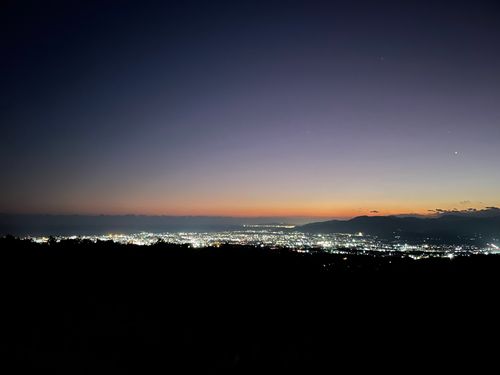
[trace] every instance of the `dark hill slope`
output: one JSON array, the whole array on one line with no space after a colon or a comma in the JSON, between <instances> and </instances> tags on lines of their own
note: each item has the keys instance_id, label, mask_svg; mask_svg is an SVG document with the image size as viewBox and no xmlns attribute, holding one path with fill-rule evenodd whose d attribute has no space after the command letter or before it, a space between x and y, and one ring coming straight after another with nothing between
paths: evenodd
<instances>
[{"instance_id":1,"label":"dark hill slope","mask_svg":"<svg viewBox=\"0 0 500 375\"><path fill-rule=\"evenodd\" d=\"M492 217L469 217L457 215L445 215L437 218L423 218L388 216L360 216L347 221L335 220L311 223L298 227L297 230L310 233L355 233L360 232L385 238L393 238L395 235L405 239L413 239L418 240L426 238L433 238L445 241L450 241L465 240L469 241L473 238L480 242L488 241L496 237L500 237L500 216Z\"/></svg>"}]
</instances>

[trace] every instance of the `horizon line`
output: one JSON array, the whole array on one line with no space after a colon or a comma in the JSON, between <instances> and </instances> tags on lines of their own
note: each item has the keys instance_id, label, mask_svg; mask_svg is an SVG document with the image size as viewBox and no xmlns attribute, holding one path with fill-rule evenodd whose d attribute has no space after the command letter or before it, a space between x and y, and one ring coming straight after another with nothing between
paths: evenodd
<instances>
[{"instance_id":1,"label":"horizon line","mask_svg":"<svg viewBox=\"0 0 500 375\"><path fill-rule=\"evenodd\" d=\"M385 212L382 210L373 210L373 211L349 215L333 215L318 214L320 215L294 214L290 215L284 214L277 214L273 215L265 214L260 215L228 214L180 214L158 213L134 213L130 212L126 213L96 213L74 212L18 212L0 211L0 215L7 216L119 216L123 217L130 216L159 217L171 217L213 218L255 219L261 218L266 219L278 218L303 219L349 219L362 216L411 216L432 217L439 215L450 213L468 213L486 211L494 209L500 210L500 208L493 206L489 206L477 209L439 209L427 210L424 212Z\"/></svg>"}]
</instances>

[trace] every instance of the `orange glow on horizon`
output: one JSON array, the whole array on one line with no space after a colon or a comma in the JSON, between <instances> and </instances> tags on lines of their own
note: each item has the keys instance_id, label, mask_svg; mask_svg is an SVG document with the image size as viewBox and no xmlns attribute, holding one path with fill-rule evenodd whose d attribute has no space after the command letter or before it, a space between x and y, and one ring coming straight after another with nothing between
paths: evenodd
<instances>
[{"instance_id":1,"label":"orange glow on horizon","mask_svg":"<svg viewBox=\"0 0 500 375\"><path fill-rule=\"evenodd\" d=\"M354 204L350 207L346 204L335 206L331 204L319 204L315 204L284 207L284 204L265 207L258 206L236 207L228 207L222 204L220 208L210 206L204 207L182 207L178 206L173 208L153 207L149 205L112 205L106 209L95 207L81 207L75 206L63 209L45 209L41 207L36 209L16 211L15 213L38 214L103 215L140 215L163 216L202 216L251 217L311 218L326 219L332 218L347 219L359 216L381 216L405 214L432 215L433 213L430 205L425 206L393 205L387 208L373 209L365 207L353 209ZM440 208L450 210L461 208L456 206L446 205L434 205ZM480 210L485 207L473 207ZM369 206L381 207L381 205L371 205Z\"/></svg>"}]
</instances>

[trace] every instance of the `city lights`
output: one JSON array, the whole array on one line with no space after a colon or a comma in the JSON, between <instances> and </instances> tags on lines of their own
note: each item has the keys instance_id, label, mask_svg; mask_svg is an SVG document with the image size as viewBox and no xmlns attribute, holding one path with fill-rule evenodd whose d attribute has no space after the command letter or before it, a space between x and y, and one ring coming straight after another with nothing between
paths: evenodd
<instances>
[{"instance_id":1,"label":"city lights","mask_svg":"<svg viewBox=\"0 0 500 375\"><path fill-rule=\"evenodd\" d=\"M165 243L189 245L194 248L219 247L223 245L239 245L277 249L289 249L302 252L322 251L330 253L338 253L342 254L351 253L371 254L377 256L391 256L395 255L406 256L412 259L423 259L431 257L440 257L452 259L456 256L467 256L473 254L488 254L498 252L498 246L491 244L484 248L474 245L466 245L458 246L454 245L425 243L417 244L409 244L396 238L392 241L381 240L376 237L367 235L338 233L332 234L313 234L283 230L283 227L273 226L260 227L256 226L246 226L242 230L211 232L169 232L159 233L143 232L127 234L111 233L101 235L79 236L58 236L54 237L56 241L71 239L89 240L94 242L101 241L113 241L121 244L146 245L152 245L160 241ZM26 238L38 243L49 242L49 237L27 237Z\"/></svg>"}]
</instances>

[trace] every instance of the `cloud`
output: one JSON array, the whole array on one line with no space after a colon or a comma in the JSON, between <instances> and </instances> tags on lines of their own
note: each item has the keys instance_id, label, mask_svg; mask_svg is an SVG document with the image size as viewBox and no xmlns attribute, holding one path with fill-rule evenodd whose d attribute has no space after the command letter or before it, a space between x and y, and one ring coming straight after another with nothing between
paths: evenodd
<instances>
[{"instance_id":1,"label":"cloud","mask_svg":"<svg viewBox=\"0 0 500 375\"><path fill-rule=\"evenodd\" d=\"M459 204L462 205L466 205L471 204L471 201L469 200L463 200L465 201L460 201Z\"/></svg>"},{"instance_id":2,"label":"cloud","mask_svg":"<svg viewBox=\"0 0 500 375\"><path fill-rule=\"evenodd\" d=\"M481 209L471 208L471 207L459 210L455 208L451 209L443 209L437 208L433 210L427 210L430 212L434 212L437 216L441 216L451 214L463 216L482 217L488 217L500 215L500 208L492 206Z\"/></svg>"},{"instance_id":3,"label":"cloud","mask_svg":"<svg viewBox=\"0 0 500 375\"><path fill-rule=\"evenodd\" d=\"M433 210L429 210L427 211L434 212L440 214L455 213L466 212L466 210L459 210L455 208L451 209L445 209L437 208Z\"/></svg>"},{"instance_id":4,"label":"cloud","mask_svg":"<svg viewBox=\"0 0 500 375\"><path fill-rule=\"evenodd\" d=\"M370 213L379 213L379 211L377 210L371 210Z\"/></svg>"}]
</instances>

